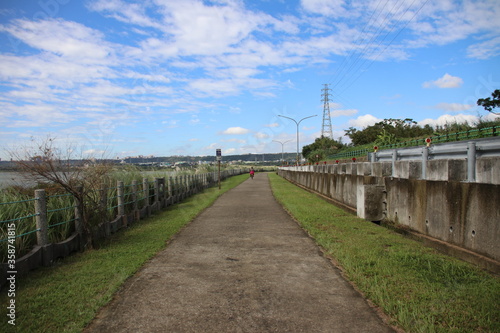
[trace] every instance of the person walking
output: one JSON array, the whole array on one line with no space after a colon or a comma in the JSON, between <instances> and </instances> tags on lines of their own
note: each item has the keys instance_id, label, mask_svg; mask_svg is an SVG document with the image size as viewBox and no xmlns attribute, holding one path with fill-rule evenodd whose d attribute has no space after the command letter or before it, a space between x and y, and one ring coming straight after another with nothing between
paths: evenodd
<instances>
[{"instance_id":1,"label":"person walking","mask_svg":"<svg viewBox=\"0 0 500 333\"><path fill-rule=\"evenodd\" d=\"M255 172L252 166L250 170L250 176L252 180L254 177Z\"/></svg>"}]
</instances>

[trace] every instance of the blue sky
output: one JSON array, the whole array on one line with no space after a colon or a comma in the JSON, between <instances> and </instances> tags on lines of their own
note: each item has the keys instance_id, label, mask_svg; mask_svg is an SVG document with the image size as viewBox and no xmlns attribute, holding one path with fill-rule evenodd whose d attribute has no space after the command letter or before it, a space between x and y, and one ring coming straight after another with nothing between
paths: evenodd
<instances>
[{"instance_id":1,"label":"blue sky","mask_svg":"<svg viewBox=\"0 0 500 333\"><path fill-rule=\"evenodd\" d=\"M33 1L3 0L0 4L0 126L1 159L9 158L7 151L30 145L30 140L55 137L58 145L76 147L85 153L115 157L146 155L213 155L218 147L224 155L254 153L281 152L280 140L288 153L296 150L296 124L280 115L298 120L311 115L319 115L300 123L300 145L308 144L321 135L323 114L322 87L329 83L331 118L334 138L342 137L349 127L363 128L385 118L411 118L423 125L490 119L494 116L476 105L477 98L490 97L492 91L500 87L500 2L496 0L463 1L445 0L364 0L354 1L332 0L154 0L136 1L114 0L47 0Z\"/></svg>"}]
</instances>

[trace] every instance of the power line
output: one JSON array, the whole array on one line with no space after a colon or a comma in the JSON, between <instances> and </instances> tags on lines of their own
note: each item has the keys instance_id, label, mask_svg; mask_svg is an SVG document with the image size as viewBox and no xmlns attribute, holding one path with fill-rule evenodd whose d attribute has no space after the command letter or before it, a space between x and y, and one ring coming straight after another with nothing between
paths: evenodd
<instances>
[{"instance_id":1,"label":"power line","mask_svg":"<svg viewBox=\"0 0 500 333\"><path fill-rule=\"evenodd\" d=\"M400 29L392 39L369 63L363 70L359 70L353 80L351 76L351 82L348 82L346 86L341 90L339 88L339 94L345 91L353 85L359 78L363 73L363 72L368 70L375 61L389 48L396 39L408 25L411 22L427 3L430 0L426 0L418 10L414 14L411 19L407 21L405 25ZM414 0L413 2L400 17L405 16L409 9L417 0ZM366 63L367 63L369 59L367 56L359 68L360 69ZM392 28L386 35L382 41L392 32ZM377 47L381 46L381 43L378 44ZM370 56L374 53L372 52Z\"/></svg>"},{"instance_id":2,"label":"power line","mask_svg":"<svg viewBox=\"0 0 500 333\"><path fill-rule=\"evenodd\" d=\"M403 10L401 10L406 2L404 1L395 4L387 13L380 23L376 27L376 23L389 2L387 0L377 15L374 15L381 4L380 0L375 10L370 17L350 53L348 57L343 60L341 64L333 74L336 78L331 82L338 95L348 89L373 63L376 60L385 52L408 25L418 14L428 2L428 0L424 1L420 7L414 14L399 30L389 43L387 43L383 49L382 46L383 42L395 31L398 26L397 24L392 25L388 30L386 29L396 16L398 16L395 21L402 21L402 19L410 10L414 5L417 0L413 0L412 3ZM366 30L369 25L374 25L376 30L371 36L369 42L365 43L369 34ZM364 46L360 53L356 51L363 42ZM384 38L380 39L385 29L386 32ZM369 62L367 66L363 66Z\"/></svg>"}]
</instances>

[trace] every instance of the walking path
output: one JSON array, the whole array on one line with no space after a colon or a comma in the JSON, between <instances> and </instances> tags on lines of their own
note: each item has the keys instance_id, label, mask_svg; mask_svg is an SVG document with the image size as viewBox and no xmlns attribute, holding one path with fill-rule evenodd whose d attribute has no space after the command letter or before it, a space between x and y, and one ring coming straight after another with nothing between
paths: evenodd
<instances>
[{"instance_id":1,"label":"walking path","mask_svg":"<svg viewBox=\"0 0 500 333\"><path fill-rule=\"evenodd\" d=\"M85 332L318 332L392 332L361 297L320 252L317 246L273 198L267 174L257 174L253 180L249 179L237 187L227 192L177 235L170 244L133 276L117 294L112 302L100 312Z\"/></svg>"}]
</instances>

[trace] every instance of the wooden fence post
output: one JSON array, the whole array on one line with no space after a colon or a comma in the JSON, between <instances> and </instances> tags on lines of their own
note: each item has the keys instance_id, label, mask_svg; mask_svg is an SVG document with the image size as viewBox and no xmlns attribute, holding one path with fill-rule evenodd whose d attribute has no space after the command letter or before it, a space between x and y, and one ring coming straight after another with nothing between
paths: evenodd
<instances>
[{"instance_id":1,"label":"wooden fence post","mask_svg":"<svg viewBox=\"0 0 500 333\"><path fill-rule=\"evenodd\" d=\"M46 197L46 193L44 189L35 190L35 207L36 221L37 233L36 231L37 239L37 245L43 246L48 244L48 227L47 218Z\"/></svg>"},{"instance_id":2,"label":"wooden fence post","mask_svg":"<svg viewBox=\"0 0 500 333\"><path fill-rule=\"evenodd\" d=\"M125 215L125 207L124 186L124 182L122 181L117 181L117 188L118 214L122 219L123 226L126 227L127 223Z\"/></svg>"},{"instance_id":3,"label":"wooden fence post","mask_svg":"<svg viewBox=\"0 0 500 333\"><path fill-rule=\"evenodd\" d=\"M101 213L101 217L104 224L105 232L105 236L108 237L111 233L109 220L108 203L108 193L107 188L105 184L102 184L100 190L100 202L99 202Z\"/></svg>"},{"instance_id":4,"label":"wooden fence post","mask_svg":"<svg viewBox=\"0 0 500 333\"><path fill-rule=\"evenodd\" d=\"M149 182L147 178L143 178L143 188L144 200L147 213L148 218L150 215L151 217L151 210L149 196Z\"/></svg>"},{"instance_id":5,"label":"wooden fence post","mask_svg":"<svg viewBox=\"0 0 500 333\"><path fill-rule=\"evenodd\" d=\"M179 176L177 174L174 178L175 190L174 189L175 197L175 203L178 203L180 200L179 196L180 196Z\"/></svg>"},{"instance_id":6,"label":"wooden fence post","mask_svg":"<svg viewBox=\"0 0 500 333\"><path fill-rule=\"evenodd\" d=\"M160 180L159 178L155 178L154 183L154 202L155 210L159 210L160 202Z\"/></svg>"},{"instance_id":7,"label":"wooden fence post","mask_svg":"<svg viewBox=\"0 0 500 333\"><path fill-rule=\"evenodd\" d=\"M172 190L172 177L168 177L168 200L169 198L168 203L169 205L173 203Z\"/></svg>"},{"instance_id":8,"label":"wooden fence post","mask_svg":"<svg viewBox=\"0 0 500 333\"><path fill-rule=\"evenodd\" d=\"M124 198L124 185L123 181L117 181L117 195L118 215L121 216L125 215Z\"/></svg>"},{"instance_id":9,"label":"wooden fence post","mask_svg":"<svg viewBox=\"0 0 500 333\"><path fill-rule=\"evenodd\" d=\"M84 242L88 240L84 240L83 237L84 236L83 231L84 231L83 224L84 212L83 214L84 209L83 205L84 205L83 201L80 200L78 196L74 196L74 202L75 228L76 232L80 235L80 250L84 250L85 246ZM82 197L83 193L83 186L78 186L76 189L79 194L80 198Z\"/></svg>"},{"instance_id":10,"label":"wooden fence post","mask_svg":"<svg viewBox=\"0 0 500 333\"><path fill-rule=\"evenodd\" d=\"M75 197L75 228L78 233L82 234L83 232L83 222L84 224L83 217L83 204L78 197ZM80 195L83 193L83 189L82 185L77 187L77 191Z\"/></svg>"},{"instance_id":11,"label":"wooden fence post","mask_svg":"<svg viewBox=\"0 0 500 333\"><path fill-rule=\"evenodd\" d=\"M132 183L132 198L133 204L134 218L136 221L140 220L140 215L138 207L138 197L137 193L138 189L138 184L137 180L133 180Z\"/></svg>"}]
</instances>

